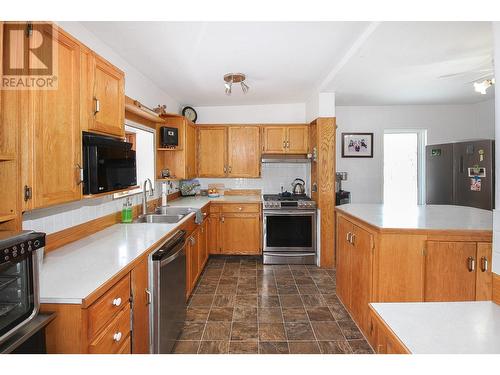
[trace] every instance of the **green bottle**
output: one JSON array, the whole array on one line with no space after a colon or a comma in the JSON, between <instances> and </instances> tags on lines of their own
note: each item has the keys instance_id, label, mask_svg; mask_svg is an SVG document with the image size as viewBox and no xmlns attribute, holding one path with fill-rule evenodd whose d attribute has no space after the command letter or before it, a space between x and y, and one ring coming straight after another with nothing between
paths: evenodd
<instances>
[{"instance_id":1,"label":"green bottle","mask_svg":"<svg viewBox=\"0 0 500 375\"><path fill-rule=\"evenodd\" d=\"M122 223L131 223L132 221L133 216L132 213L132 204L129 197L127 197L127 198L123 205L122 212Z\"/></svg>"}]
</instances>

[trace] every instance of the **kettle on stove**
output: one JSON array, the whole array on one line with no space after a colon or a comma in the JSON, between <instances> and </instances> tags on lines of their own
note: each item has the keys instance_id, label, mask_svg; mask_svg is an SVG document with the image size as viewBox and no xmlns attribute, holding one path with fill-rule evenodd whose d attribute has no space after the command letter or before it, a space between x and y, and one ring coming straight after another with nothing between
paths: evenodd
<instances>
[{"instance_id":1,"label":"kettle on stove","mask_svg":"<svg viewBox=\"0 0 500 375\"><path fill-rule=\"evenodd\" d=\"M305 193L305 184L304 180L300 179L301 178L296 178L292 183L292 193L295 195L304 195Z\"/></svg>"}]
</instances>

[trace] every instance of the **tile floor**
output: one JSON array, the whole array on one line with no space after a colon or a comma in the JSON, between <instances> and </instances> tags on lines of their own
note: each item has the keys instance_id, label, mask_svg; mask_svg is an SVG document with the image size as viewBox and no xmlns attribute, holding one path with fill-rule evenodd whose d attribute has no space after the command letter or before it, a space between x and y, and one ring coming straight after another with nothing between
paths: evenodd
<instances>
[{"instance_id":1,"label":"tile floor","mask_svg":"<svg viewBox=\"0 0 500 375\"><path fill-rule=\"evenodd\" d=\"M205 354L227 353L242 354L305 354L322 353L326 354L373 353L371 348L338 299L335 293L335 271L321 269L315 266L293 265L263 265L259 258L249 257L211 257L189 302L185 326L174 349L174 353Z\"/></svg>"}]
</instances>

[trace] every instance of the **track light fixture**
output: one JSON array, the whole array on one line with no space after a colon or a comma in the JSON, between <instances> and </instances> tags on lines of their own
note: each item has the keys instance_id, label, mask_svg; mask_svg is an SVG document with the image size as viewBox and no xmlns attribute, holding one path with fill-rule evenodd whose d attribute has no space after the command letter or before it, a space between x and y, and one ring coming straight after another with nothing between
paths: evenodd
<instances>
[{"instance_id":1,"label":"track light fixture","mask_svg":"<svg viewBox=\"0 0 500 375\"><path fill-rule=\"evenodd\" d=\"M227 95L231 95L232 91L232 87L233 83L240 83L241 88L244 94L245 94L249 91L250 87L244 82L246 78L245 74L241 73L229 73L224 75L225 87L225 94Z\"/></svg>"}]
</instances>

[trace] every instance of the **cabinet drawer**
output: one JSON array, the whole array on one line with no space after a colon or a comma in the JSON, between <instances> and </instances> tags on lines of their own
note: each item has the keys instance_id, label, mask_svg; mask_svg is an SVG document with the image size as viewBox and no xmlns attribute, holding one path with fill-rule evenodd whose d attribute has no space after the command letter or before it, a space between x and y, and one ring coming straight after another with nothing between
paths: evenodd
<instances>
[{"instance_id":1,"label":"cabinet drawer","mask_svg":"<svg viewBox=\"0 0 500 375\"><path fill-rule=\"evenodd\" d=\"M209 212L212 213L217 213L221 212L221 204L217 204L211 203L209 208Z\"/></svg>"},{"instance_id":2,"label":"cabinet drawer","mask_svg":"<svg viewBox=\"0 0 500 375\"><path fill-rule=\"evenodd\" d=\"M89 345L89 352L95 354L108 354L121 352L124 353L123 345L125 345L130 336L130 306L126 306L93 342ZM130 354L130 344L129 342L128 351Z\"/></svg>"},{"instance_id":3,"label":"cabinet drawer","mask_svg":"<svg viewBox=\"0 0 500 375\"><path fill-rule=\"evenodd\" d=\"M130 275L127 275L106 292L106 293L88 308L88 326L89 338L92 339L100 329L122 310L125 304L129 306L130 292Z\"/></svg>"},{"instance_id":4,"label":"cabinet drawer","mask_svg":"<svg viewBox=\"0 0 500 375\"><path fill-rule=\"evenodd\" d=\"M234 204L230 203L232 204L223 204L222 207L222 212L225 213L256 213L260 212L260 204Z\"/></svg>"}]
</instances>

